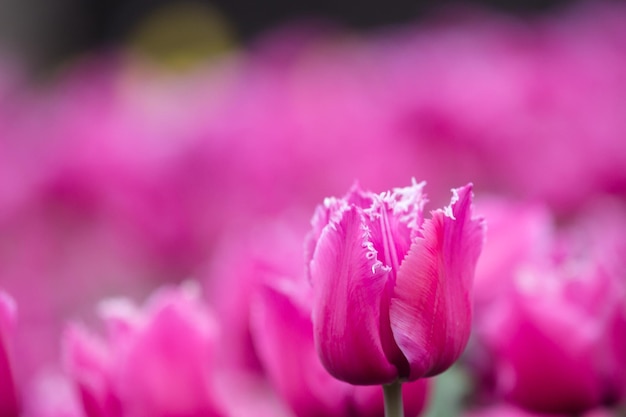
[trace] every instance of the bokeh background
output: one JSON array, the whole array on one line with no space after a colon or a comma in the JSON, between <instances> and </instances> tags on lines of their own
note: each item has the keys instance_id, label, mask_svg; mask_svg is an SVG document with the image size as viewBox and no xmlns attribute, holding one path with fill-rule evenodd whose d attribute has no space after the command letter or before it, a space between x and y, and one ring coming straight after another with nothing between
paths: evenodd
<instances>
[{"instance_id":1,"label":"bokeh background","mask_svg":"<svg viewBox=\"0 0 626 417\"><path fill-rule=\"evenodd\" d=\"M0 0L0 416L57 417L326 416L381 415L375 394L335 385L314 356L308 301L275 288L307 286L304 242L315 207L328 196L342 196L354 183L378 193L425 179L429 211L449 204L451 188L474 182L476 212L488 220L487 238L476 272L474 328L467 352L456 367L410 394L411 415L446 416L623 416L626 393L626 7L619 1L405 1L174 1ZM181 338L180 350L165 342ZM294 377L294 368L311 378Z\"/></svg>"},{"instance_id":2,"label":"bokeh background","mask_svg":"<svg viewBox=\"0 0 626 417\"><path fill-rule=\"evenodd\" d=\"M140 38L147 25L159 24L150 20L160 20L161 27L151 46L162 51L169 49L192 49L203 43L222 43L224 35L238 46L245 45L269 30L294 21L306 19L322 19L352 29L365 31L399 24L416 23L444 9L463 9L473 6L521 17L557 11L573 2L553 0L518 1L478 0L466 2L440 1L442 2L396 0L385 5L372 1L359 2L345 1L302 1L294 2L274 0L262 3L251 1L203 1L142 0L120 1L59 0L52 2L41 0L4 0L0 5L0 41L6 49L18 56L38 72L47 72L78 56L112 48L124 47ZM191 16L184 11L190 8L198 13Z\"/></svg>"}]
</instances>

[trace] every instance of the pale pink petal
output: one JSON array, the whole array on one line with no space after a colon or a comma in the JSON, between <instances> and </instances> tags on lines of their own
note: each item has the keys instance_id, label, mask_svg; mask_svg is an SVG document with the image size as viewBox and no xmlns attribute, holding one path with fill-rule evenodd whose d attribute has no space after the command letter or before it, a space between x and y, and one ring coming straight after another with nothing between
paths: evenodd
<instances>
[{"instance_id":1,"label":"pale pink petal","mask_svg":"<svg viewBox=\"0 0 626 417\"><path fill-rule=\"evenodd\" d=\"M368 239L368 231L364 223L362 211L354 206L343 211L340 222L332 222L324 228L317 245L310 268L311 280L314 290L313 322L316 346L325 367L335 377L350 383L361 385L387 383L392 381L399 375L396 367L388 362L381 341L381 319L380 308L385 292L388 270L382 266L376 257L376 253Z\"/></svg>"},{"instance_id":2,"label":"pale pink petal","mask_svg":"<svg viewBox=\"0 0 626 417\"><path fill-rule=\"evenodd\" d=\"M107 340L97 339L78 326L69 327L65 335L66 369L77 386L85 414L89 417L207 417L220 415L214 391L213 376L213 354L218 331L213 316L199 298L199 289L191 284L180 288L162 288L151 297L142 309L137 309L128 302L118 300L106 303L101 310L109 332Z\"/></svg>"},{"instance_id":3,"label":"pale pink petal","mask_svg":"<svg viewBox=\"0 0 626 417\"><path fill-rule=\"evenodd\" d=\"M482 220L471 218L471 184L455 190L451 205L445 209L433 212L432 218L424 222L423 236L416 239L399 269L390 309L391 325L396 342L408 360L411 370L409 380L435 375L446 369L460 356L468 341L471 325L472 308L471 303L471 288L475 267L482 245L484 232Z\"/></svg>"},{"instance_id":4,"label":"pale pink petal","mask_svg":"<svg viewBox=\"0 0 626 417\"><path fill-rule=\"evenodd\" d=\"M346 205L354 205L364 209L370 207L372 203L374 195L361 189L356 182L342 199L332 198L326 198L323 204L316 207L314 214L311 220L311 229L305 238L305 245L304 243L306 265L309 266L311 261L318 241L325 226L332 221L336 222L340 220L341 212Z\"/></svg>"},{"instance_id":5,"label":"pale pink petal","mask_svg":"<svg viewBox=\"0 0 626 417\"><path fill-rule=\"evenodd\" d=\"M47 369L38 373L26 390L25 406L23 417L89 417L95 415L84 412L83 408L74 386L69 378L55 369ZM112 417L120 414L108 414Z\"/></svg>"},{"instance_id":6,"label":"pale pink petal","mask_svg":"<svg viewBox=\"0 0 626 417\"><path fill-rule=\"evenodd\" d=\"M121 414L121 405L119 399L113 390L112 381L112 362L111 351L104 341L89 333L85 328L77 324L68 326L63 337L64 363L66 370L75 384L86 417L112 417Z\"/></svg>"},{"instance_id":7,"label":"pale pink petal","mask_svg":"<svg viewBox=\"0 0 626 417\"><path fill-rule=\"evenodd\" d=\"M281 400L265 377L254 372L235 370L228 370L228 371L221 369L216 375L216 379L220 382L216 387L216 393L219 398L224 410L222 417L296 417Z\"/></svg>"}]
</instances>

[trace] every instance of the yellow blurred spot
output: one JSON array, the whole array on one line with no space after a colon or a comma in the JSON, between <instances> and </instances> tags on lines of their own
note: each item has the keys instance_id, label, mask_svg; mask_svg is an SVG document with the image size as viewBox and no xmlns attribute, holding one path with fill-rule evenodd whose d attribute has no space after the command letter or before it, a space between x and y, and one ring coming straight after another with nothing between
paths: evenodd
<instances>
[{"instance_id":1,"label":"yellow blurred spot","mask_svg":"<svg viewBox=\"0 0 626 417\"><path fill-rule=\"evenodd\" d=\"M223 16L214 9L204 4L185 2L178 2L161 6L146 17L137 27L129 41L131 49L164 66L177 70L184 70L194 67L210 58L223 53L233 48L235 44L231 29Z\"/></svg>"}]
</instances>

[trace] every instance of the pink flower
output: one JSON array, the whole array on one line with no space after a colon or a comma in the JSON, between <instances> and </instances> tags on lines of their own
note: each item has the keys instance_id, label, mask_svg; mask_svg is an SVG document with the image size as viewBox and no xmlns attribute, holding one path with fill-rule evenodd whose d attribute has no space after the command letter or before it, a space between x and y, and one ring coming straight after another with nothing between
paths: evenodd
<instances>
[{"instance_id":1,"label":"pink flower","mask_svg":"<svg viewBox=\"0 0 626 417\"><path fill-rule=\"evenodd\" d=\"M150 299L142 311L138 311L131 305L123 301L106 304L103 310L108 331L108 341L98 339L79 326L70 327L65 336L65 348L67 369L74 380L81 395L85 412L88 417L111 417L121 415L137 417L157 416L186 416L191 417L220 415L214 394L212 353L217 335L217 329L213 317L196 295L185 288L181 290L163 289Z\"/></svg>"},{"instance_id":2,"label":"pink flower","mask_svg":"<svg viewBox=\"0 0 626 417\"><path fill-rule=\"evenodd\" d=\"M0 415L10 417L19 415L19 403L17 389L12 368L11 346L12 332L16 318L16 306L13 300L5 293L0 290Z\"/></svg>"},{"instance_id":3,"label":"pink flower","mask_svg":"<svg viewBox=\"0 0 626 417\"><path fill-rule=\"evenodd\" d=\"M585 216L571 223L568 228L544 239L536 239L536 247L543 247L543 256L521 256L517 259L509 257L511 274L502 276L501 290L480 315L476 315L476 335L479 343L488 353L494 373L496 394L529 410L554 413L579 413L603 404L613 404L619 400L624 380L626 318L624 304L625 287L624 283L626 244L623 234L626 219L622 205L597 204ZM519 233L516 240L527 240L523 233ZM542 241L551 245L540 245Z\"/></svg>"},{"instance_id":4,"label":"pink flower","mask_svg":"<svg viewBox=\"0 0 626 417\"><path fill-rule=\"evenodd\" d=\"M389 383L398 379L410 381L444 372L460 355L468 342L472 315L471 290L475 266L481 250L484 232L482 219L473 218L471 214L472 184L454 190L450 206L431 212L431 219L424 219L425 198L422 193L423 184L414 184L378 195L355 187L342 199L329 198L317 210L313 220L313 231L308 242L310 277L314 292L313 323L316 348L326 369L337 378L353 384L364 385Z\"/></svg>"}]
</instances>

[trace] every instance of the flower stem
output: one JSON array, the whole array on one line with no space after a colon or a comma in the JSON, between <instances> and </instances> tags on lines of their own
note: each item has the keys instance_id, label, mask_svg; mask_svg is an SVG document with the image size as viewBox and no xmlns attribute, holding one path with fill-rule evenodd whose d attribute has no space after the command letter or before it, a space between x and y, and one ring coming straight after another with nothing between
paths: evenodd
<instances>
[{"instance_id":1,"label":"flower stem","mask_svg":"<svg viewBox=\"0 0 626 417\"><path fill-rule=\"evenodd\" d=\"M396 381L390 384L383 385L384 399L384 403L385 417L404 417L403 403L402 398L402 385L400 381Z\"/></svg>"}]
</instances>

